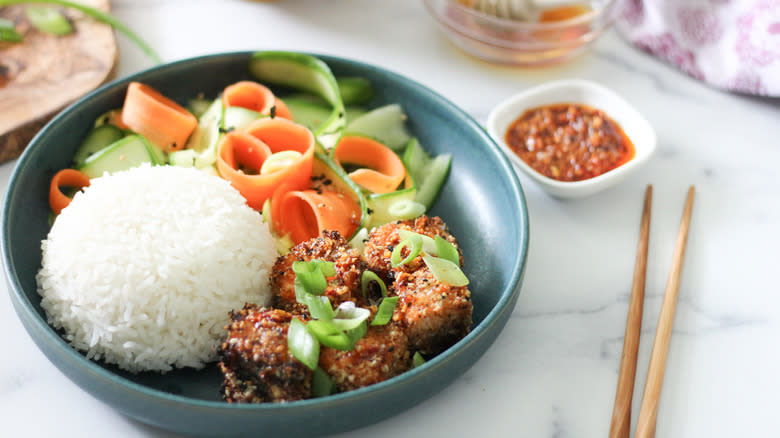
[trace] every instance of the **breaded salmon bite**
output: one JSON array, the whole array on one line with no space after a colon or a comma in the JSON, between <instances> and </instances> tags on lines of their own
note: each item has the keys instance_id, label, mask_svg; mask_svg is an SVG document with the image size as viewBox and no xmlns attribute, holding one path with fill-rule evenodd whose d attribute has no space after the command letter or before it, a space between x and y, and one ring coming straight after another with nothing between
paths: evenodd
<instances>
[{"instance_id":1,"label":"breaded salmon bite","mask_svg":"<svg viewBox=\"0 0 780 438\"><path fill-rule=\"evenodd\" d=\"M364 256L369 267L387 280L392 294L400 297L393 318L403 328L409 339L411 350L429 356L437 354L454 344L469 332L472 322L473 305L470 292L466 286L451 286L436 279L420 255L407 263L393 268L390 260L394 248L402 241L399 230L407 230L431 237L439 236L451 243L458 251L461 267L463 263L463 257L456 240L450 233L445 223L438 217L429 217L424 215L412 220L392 222L373 229L369 235L364 251Z\"/></svg>"},{"instance_id":2,"label":"breaded salmon bite","mask_svg":"<svg viewBox=\"0 0 780 438\"><path fill-rule=\"evenodd\" d=\"M469 289L464 286L451 286L436 279L429 269L424 267L412 273L402 272L398 274L393 286L394 292L400 297L393 316L393 321L398 323L404 330L409 339L410 349L418 351L425 356L435 355L447 349L469 333L472 322L473 306Z\"/></svg>"},{"instance_id":3,"label":"breaded salmon bite","mask_svg":"<svg viewBox=\"0 0 780 438\"><path fill-rule=\"evenodd\" d=\"M328 279L325 295L329 298L334 307L346 301L358 301L362 298L359 294L361 287L361 278L365 265L362 260L360 252L352 246L336 231L329 232L325 231L321 236L302 242L294 247L285 255L279 257L273 267L270 279L273 297L273 307L285 310L297 315L308 317L308 311L306 307L296 301L295 288L295 274L293 270L293 263L297 261L309 261L317 259L334 263L336 274L333 278Z\"/></svg>"},{"instance_id":4,"label":"breaded salmon bite","mask_svg":"<svg viewBox=\"0 0 780 438\"><path fill-rule=\"evenodd\" d=\"M405 372L410 368L411 360L408 340L403 330L395 324L391 323L382 326L369 326L365 336L356 342L355 349L348 351L337 350L332 348L323 348L320 354L319 365L330 377L336 388L340 392L351 390L381 382Z\"/></svg>"},{"instance_id":5,"label":"breaded salmon bite","mask_svg":"<svg viewBox=\"0 0 780 438\"><path fill-rule=\"evenodd\" d=\"M369 234L363 254L369 269L375 272L389 281L393 279L397 272L413 272L425 266L420 256L406 264L393 269L390 262L393 250L402 240L397 230L403 229L431 237L440 236L458 248L456 239L450 233L445 223L438 217L423 216L411 220L391 222L375 228Z\"/></svg>"},{"instance_id":6,"label":"breaded salmon bite","mask_svg":"<svg viewBox=\"0 0 780 438\"><path fill-rule=\"evenodd\" d=\"M391 267L391 256L394 248L402 241L398 230L406 230L432 237L441 236L455 247L462 266L462 256L454 238L440 218L423 216L413 220L395 222L376 228L371 232L362 254L336 232L325 232L319 237L300 243L276 261L270 278L274 309L248 305L240 311L231 313L232 322L228 327L228 337L219 350L221 360L219 366L224 375L223 396L228 402L282 402L312 397L315 377L319 383L322 376L312 371L289 351L287 335L292 318L299 318L305 322L307 330L319 344L317 363L329 378L335 391L344 392L386 381L410 369L416 352L429 358L452 346L468 333L472 324L472 306L470 290L465 286L455 286L439 280L420 255L397 267ZM294 262L316 260L333 263L335 273L326 274L325 292L335 313L330 316L321 308L314 312L320 320L313 319L307 306L297 301ZM328 335L318 329L329 325L350 342L339 344L328 341ZM368 274L364 293L361 283L362 275L371 269L383 282ZM368 324L362 337L355 336L356 324ZM343 325L352 317L355 324L341 330L334 322L339 319ZM393 307L385 306L387 297L397 300ZM370 325L377 314L382 314L379 325ZM454 253L445 260L456 260ZM349 350L335 349L336 345ZM304 357L307 362L315 357Z\"/></svg>"},{"instance_id":7,"label":"breaded salmon bite","mask_svg":"<svg viewBox=\"0 0 780 438\"><path fill-rule=\"evenodd\" d=\"M218 350L220 361L218 365L224 376L221 393L226 401L254 403L295 401L311 397L313 372L289 352L287 335L292 315L282 310L259 307L250 303L242 309L230 314L232 321L227 328L228 336Z\"/></svg>"}]
</instances>

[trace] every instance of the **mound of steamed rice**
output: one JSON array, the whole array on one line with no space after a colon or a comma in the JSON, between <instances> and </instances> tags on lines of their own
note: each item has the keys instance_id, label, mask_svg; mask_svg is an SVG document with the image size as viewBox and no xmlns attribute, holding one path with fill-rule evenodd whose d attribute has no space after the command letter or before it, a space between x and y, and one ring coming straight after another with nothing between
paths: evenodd
<instances>
[{"instance_id":1,"label":"mound of steamed rice","mask_svg":"<svg viewBox=\"0 0 780 438\"><path fill-rule=\"evenodd\" d=\"M89 358L114 364L128 371L167 371L175 367L200 367L216 358L216 349L225 334L224 327L229 321L228 312L249 302L266 305L270 297L268 276L277 255L272 237L259 213L247 206L243 197L224 180L197 170L170 166L144 166L94 179L57 218L42 245L42 267L36 277L41 304L51 325L61 330L65 339Z\"/></svg>"}]
</instances>

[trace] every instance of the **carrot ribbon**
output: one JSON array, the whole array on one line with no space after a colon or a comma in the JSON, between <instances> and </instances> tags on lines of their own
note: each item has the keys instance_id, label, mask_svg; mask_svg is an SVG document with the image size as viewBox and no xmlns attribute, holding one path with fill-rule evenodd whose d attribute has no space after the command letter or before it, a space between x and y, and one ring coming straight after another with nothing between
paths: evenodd
<instances>
[{"instance_id":1,"label":"carrot ribbon","mask_svg":"<svg viewBox=\"0 0 780 438\"><path fill-rule=\"evenodd\" d=\"M381 143L367 137L348 135L342 137L336 145L334 151L334 161L343 167L343 163L357 165L362 167L349 173L349 177L357 184L374 193L388 193L394 191L403 181L406 175L406 171L403 162L391 149Z\"/></svg>"},{"instance_id":2,"label":"carrot ribbon","mask_svg":"<svg viewBox=\"0 0 780 438\"><path fill-rule=\"evenodd\" d=\"M121 115L123 123L133 131L142 135L156 146L168 152L184 148L189 137L198 123L194 115L172 100L166 97L150 86L136 82L131 82L128 87Z\"/></svg>"},{"instance_id":3,"label":"carrot ribbon","mask_svg":"<svg viewBox=\"0 0 780 438\"><path fill-rule=\"evenodd\" d=\"M230 132L223 137L218 145L217 168L221 176L229 181L247 200L248 206L261 211L263 204L283 182L292 190L300 190L309 188L315 144L314 136L306 127L282 118L263 118L254 122L241 131ZM292 161L289 166L275 170L269 173L260 173L264 162L273 154L290 150L299 152L302 156Z\"/></svg>"},{"instance_id":4,"label":"carrot ribbon","mask_svg":"<svg viewBox=\"0 0 780 438\"><path fill-rule=\"evenodd\" d=\"M88 176L77 170L70 168L59 170L54 176L50 184L49 203L52 210L55 214L59 214L63 209L69 205L72 199L62 192L62 188L69 187L79 190L90 185L90 180Z\"/></svg>"},{"instance_id":5,"label":"carrot ribbon","mask_svg":"<svg viewBox=\"0 0 780 438\"><path fill-rule=\"evenodd\" d=\"M359 206L350 198L340 193L334 191L309 189L307 190L280 191L279 196L272 197L272 216L276 230L281 234L289 234L291 238L296 244L318 236L324 231L338 231L342 236L349 237L356 231L361 215Z\"/></svg>"}]
</instances>

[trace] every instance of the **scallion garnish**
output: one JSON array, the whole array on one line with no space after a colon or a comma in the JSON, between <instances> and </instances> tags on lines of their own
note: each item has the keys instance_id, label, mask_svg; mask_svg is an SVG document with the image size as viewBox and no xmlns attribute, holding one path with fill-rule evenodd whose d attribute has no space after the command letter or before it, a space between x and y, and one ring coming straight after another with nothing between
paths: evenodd
<instances>
[{"instance_id":1,"label":"scallion garnish","mask_svg":"<svg viewBox=\"0 0 780 438\"><path fill-rule=\"evenodd\" d=\"M436 245L434 239L429 236L404 229L399 229L398 231L400 239L418 238L422 240L422 250L427 254L433 255L437 255L436 250Z\"/></svg>"},{"instance_id":2,"label":"scallion garnish","mask_svg":"<svg viewBox=\"0 0 780 438\"><path fill-rule=\"evenodd\" d=\"M371 323L372 326L382 325L386 325L392 318L395 307L400 297L387 297L383 299L379 306L376 314L374 318Z\"/></svg>"},{"instance_id":3,"label":"scallion garnish","mask_svg":"<svg viewBox=\"0 0 780 438\"><path fill-rule=\"evenodd\" d=\"M401 220L406 220L416 218L425 213L425 206L412 200L404 199L394 203L388 208L388 212L394 219Z\"/></svg>"},{"instance_id":4,"label":"scallion garnish","mask_svg":"<svg viewBox=\"0 0 780 438\"><path fill-rule=\"evenodd\" d=\"M357 307L354 302L347 301L340 304L336 310L332 321L340 330L348 331L356 328L357 327L370 316L370 310L361 307Z\"/></svg>"},{"instance_id":5,"label":"scallion garnish","mask_svg":"<svg viewBox=\"0 0 780 438\"><path fill-rule=\"evenodd\" d=\"M29 7L24 11L32 26L42 32L58 36L63 36L73 32L73 28L70 22L57 10L53 8L43 7Z\"/></svg>"},{"instance_id":6,"label":"scallion garnish","mask_svg":"<svg viewBox=\"0 0 780 438\"><path fill-rule=\"evenodd\" d=\"M317 260L311 261L296 261L292 264L292 268L296 276L296 281L300 282L306 292L315 295L320 295L324 293L327 287L326 270L330 273L333 268L332 263L329 265L325 262Z\"/></svg>"},{"instance_id":7,"label":"scallion garnish","mask_svg":"<svg viewBox=\"0 0 780 438\"><path fill-rule=\"evenodd\" d=\"M357 341L364 337L367 332L367 324L364 319L358 326L353 329L346 331L345 333L350 339L353 343L357 343Z\"/></svg>"},{"instance_id":8,"label":"scallion garnish","mask_svg":"<svg viewBox=\"0 0 780 438\"><path fill-rule=\"evenodd\" d=\"M13 21L0 17L0 41L13 42L19 42L23 41L22 35L17 32Z\"/></svg>"},{"instance_id":9,"label":"scallion garnish","mask_svg":"<svg viewBox=\"0 0 780 438\"><path fill-rule=\"evenodd\" d=\"M322 397L330 395L334 392L335 388L334 384L326 372L322 368L318 367L314 370L312 384L312 395L315 397Z\"/></svg>"},{"instance_id":10,"label":"scallion garnish","mask_svg":"<svg viewBox=\"0 0 780 438\"><path fill-rule=\"evenodd\" d=\"M459 266L449 260L437 257L427 255L423 255L423 260L437 280L443 283L454 286L465 286L469 284L469 280L462 271Z\"/></svg>"},{"instance_id":11,"label":"scallion garnish","mask_svg":"<svg viewBox=\"0 0 780 438\"><path fill-rule=\"evenodd\" d=\"M412 361L412 367L415 368L420 366L424 364L426 361L421 354L420 354L418 350L413 356Z\"/></svg>"},{"instance_id":12,"label":"scallion garnish","mask_svg":"<svg viewBox=\"0 0 780 438\"><path fill-rule=\"evenodd\" d=\"M312 318L329 320L334 318L335 314L330 301L327 296L306 294L302 296L302 304L306 305Z\"/></svg>"},{"instance_id":13,"label":"scallion garnish","mask_svg":"<svg viewBox=\"0 0 780 438\"><path fill-rule=\"evenodd\" d=\"M332 321L322 320L311 320L306 325L307 330L318 340L321 345L332 348L345 351L351 350L354 346L354 341L341 329Z\"/></svg>"},{"instance_id":14,"label":"scallion garnish","mask_svg":"<svg viewBox=\"0 0 780 438\"><path fill-rule=\"evenodd\" d=\"M33 3L43 3L56 5L77 10L98 21L109 25L118 30L129 38L148 56L158 63L162 62L154 50L145 43L142 39L113 16L98 9L78 3L65 0L0 0L0 7L18 4Z\"/></svg>"},{"instance_id":15,"label":"scallion garnish","mask_svg":"<svg viewBox=\"0 0 780 438\"><path fill-rule=\"evenodd\" d=\"M410 262L419 255L422 249L423 242L421 238L415 236L411 236L403 240L397 245L394 248L391 254L391 267L397 267L406 264ZM403 259L401 259L402 251L405 247L409 250L409 254Z\"/></svg>"},{"instance_id":16,"label":"scallion garnish","mask_svg":"<svg viewBox=\"0 0 780 438\"><path fill-rule=\"evenodd\" d=\"M372 282L378 284L381 290L381 296L386 298L387 294L387 288L384 282L377 274L369 270L363 272L361 279L361 287L362 293L364 297L368 298Z\"/></svg>"},{"instance_id":17,"label":"scallion garnish","mask_svg":"<svg viewBox=\"0 0 780 438\"><path fill-rule=\"evenodd\" d=\"M292 355L312 370L316 369L319 359L319 355L320 345L315 337L307 330L307 326L297 318L293 318L290 323L287 337L288 347Z\"/></svg>"},{"instance_id":18,"label":"scallion garnish","mask_svg":"<svg viewBox=\"0 0 780 438\"><path fill-rule=\"evenodd\" d=\"M455 246L440 236L436 235L434 239L435 244L437 253L436 252L437 257L445 259L450 261L458 265L460 264L460 257L458 251Z\"/></svg>"}]
</instances>

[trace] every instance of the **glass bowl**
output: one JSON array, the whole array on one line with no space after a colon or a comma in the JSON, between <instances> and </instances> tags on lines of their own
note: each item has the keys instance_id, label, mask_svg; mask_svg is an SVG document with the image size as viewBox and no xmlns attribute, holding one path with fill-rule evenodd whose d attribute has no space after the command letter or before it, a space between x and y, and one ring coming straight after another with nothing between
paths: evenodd
<instances>
[{"instance_id":1,"label":"glass bowl","mask_svg":"<svg viewBox=\"0 0 780 438\"><path fill-rule=\"evenodd\" d=\"M428 11L435 19L448 38L457 46L473 56L492 62L527 66L550 64L560 62L582 52L594 42L600 35L613 24L618 0L598 0L575 2L591 9L575 17L559 21L545 22L512 20L489 15L452 0L423 0Z\"/></svg>"}]
</instances>

